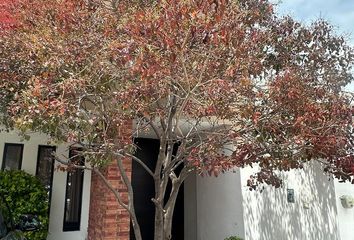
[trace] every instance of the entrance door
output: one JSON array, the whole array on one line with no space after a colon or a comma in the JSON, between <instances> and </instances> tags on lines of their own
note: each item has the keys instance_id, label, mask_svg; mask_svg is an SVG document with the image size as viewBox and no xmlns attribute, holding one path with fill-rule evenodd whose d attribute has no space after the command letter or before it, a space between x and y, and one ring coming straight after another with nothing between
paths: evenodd
<instances>
[{"instance_id":1,"label":"entrance door","mask_svg":"<svg viewBox=\"0 0 354 240\"><path fill-rule=\"evenodd\" d=\"M155 189L152 177L137 163L133 160L132 169L132 184L134 191L134 204L138 221L140 225L142 236L144 240L152 240L154 235L154 220L155 210L153 202L151 200L154 196ZM159 140L154 139L136 138L135 143L138 148L135 155L143 161L150 169L154 170L160 146ZM182 185L177 199L173 217L172 238L174 240L184 240L184 190ZM130 235L131 240L135 240L133 229L131 226ZM168 186L167 193L167 197L171 190L171 186Z\"/></svg>"}]
</instances>

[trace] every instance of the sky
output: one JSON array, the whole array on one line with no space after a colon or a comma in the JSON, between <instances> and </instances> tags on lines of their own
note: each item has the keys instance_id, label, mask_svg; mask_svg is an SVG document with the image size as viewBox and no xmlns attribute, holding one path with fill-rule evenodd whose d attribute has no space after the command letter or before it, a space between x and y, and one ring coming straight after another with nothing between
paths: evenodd
<instances>
[{"instance_id":1,"label":"sky","mask_svg":"<svg viewBox=\"0 0 354 240\"><path fill-rule=\"evenodd\" d=\"M331 24L335 26L338 32L346 35L350 35L349 39L352 45L354 45L354 0L274 0L271 2L279 3L278 8L278 13L283 15L286 14L290 14L298 20L302 22L308 23L320 17L328 20Z\"/></svg>"},{"instance_id":2,"label":"sky","mask_svg":"<svg viewBox=\"0 0 354 240\"><path fill-rule=\"evenodd\" d=\"M342 34L346 37L349 43L354 47L354 0L272 0L272 2L279 4L277 8L277 12L282 15L290 15L300 22L308 23L319 18L322 18L329 21L335 28L337 33ZM354 92L354 82L347 87L347 90Z\"/></svg>"}]
</instances>

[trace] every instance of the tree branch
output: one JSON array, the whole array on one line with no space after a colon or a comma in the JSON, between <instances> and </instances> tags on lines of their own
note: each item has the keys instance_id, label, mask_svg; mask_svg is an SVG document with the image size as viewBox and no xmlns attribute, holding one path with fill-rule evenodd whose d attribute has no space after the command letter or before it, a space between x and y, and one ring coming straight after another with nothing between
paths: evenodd
<instances>
[{"instance_id":1,"label":"tree branch","mask_svg":"<svg viewBox=\"0 0 354 240\"><path fill-rule=\"evenodd\" d=\"M152 171L142 160L135 156L128 153L124 153L124 154L117 153L117 155L122 157L126 156L130 157L135 161L141 165L147 172L150 176L154 177L154 173Z\"/></svg>"},{"instance_id":2,"label":"tree branch","mask_svg":"<svg viewBox=\"0 0 354 240\"><path fill-rule=\"evenodd\" d=\"M134 194L132 186L130 181L124 168L121 157L118 157L116 161L124 183L126 185L128 193L128 198L129 200L128 207L130 210L133 228L134 230L135 238L138 240L142 240L140 227L135 213L134 202Z\"/></svg>"},{"instance_id":3,"label":"tree branch","mask_svg":"<svg viewBox=\"0 0 354 240\"><path fill-rule=\"evenodd\" d=\"M130 216L132 214L130 209L129 209L128 205L123 202L121 196L120 197L119 193L113 186L104 176L97 168L93 168L93 170L101 179L105 184L113 193L117 199L120 205L129 212Z\"/></svg>"}]
</instances>

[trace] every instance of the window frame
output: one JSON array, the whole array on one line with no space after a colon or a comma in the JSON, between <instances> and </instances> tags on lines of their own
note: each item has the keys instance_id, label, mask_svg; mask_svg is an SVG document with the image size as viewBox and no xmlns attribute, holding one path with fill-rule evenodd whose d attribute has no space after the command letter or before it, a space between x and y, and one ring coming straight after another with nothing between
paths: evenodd
<instances>
[{"instance_id":1,"label":"window frame","mask_svg":"<svg viewBox=\"0 0 354 240\"><path fill-rule=\"evenodd\" d=\"M51 202L53 187L54 170L55 164L55 159L53 159L53 162L51 168L50 185L50 190L48 198L49 198L48 209L48 215L50 215ZM53 152L56 152L57 148L56 146L48 145L38 145L37 157L36 168L35 176L39 176L38 175L39 168L38 170L40 159L40 152L41 148L49 148L53 150Z\"/></svg>"},{"instance_id":2,"label":"window frame","mask_svg":"<svg viewBox=\"0 0 354 240\"><path fill-rule=\"evenodd\" d=\"M68 222L66 221L67 211L67 206L68 190L69 172L67 172L66 185L65 193L64 206L63 230L63 232L78 231L80 231L81 227L82 209L83 192L84 184L84 177L85 171L82 169L76 169L76 171L82 171L82 174L80 179L81 183L81 187L78 201L79 201L78 217L78 221L74 222ZM81 149L79 148L70 148L69 153L69 158L73 157L73 151L81 151ZM80 163L80 164L84 165L85 161L86 160L82 157L81 156Z\"/></svg>"},{"instance_id":3,"label":"window frame","mask_svg":"<svg viewBox=\"0 0 354 240\"><path fill-rule=\"evenodd\" d=\"M18 143L5 143L4 146L4 148L2 162L1 170L4 171L5 169L5 164L7 152L8 147L11 146L20 146L20 159L16 170L21 170L22 168L23 156L24 148L24 144Z\"/></svg>"}]
</instances>

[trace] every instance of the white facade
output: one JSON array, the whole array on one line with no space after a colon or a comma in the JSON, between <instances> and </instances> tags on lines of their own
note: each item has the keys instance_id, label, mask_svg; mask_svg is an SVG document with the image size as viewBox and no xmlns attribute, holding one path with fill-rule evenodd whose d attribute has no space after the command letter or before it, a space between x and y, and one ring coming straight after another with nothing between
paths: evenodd
<instances>
[{"instance_id":1,"label":"white facade","mask_svg":"<svg viewBox=\"0 0 354 240\"><path fill-rule=\"evenodd\" d=\"M81 222L80 231L69 231L63 232L64 213L67 173L65 172L54 170L53 179L50 215L48 240L84 240L87 236L89 205L90 194L91 172L89 171L85 171L84 175L83 194L82 201ZM36 171L38 148L39 145L48 145L48 139L45 135L37 134L31 134L31 137L29 141L21 141L21 139L16 132L12 132L8 133L4 132L0 132L0 166L2 166L4 147L5 143L18 143L24 145L22 163L21 169L31 174L35 175ZM56 146L56 152L59 156L63 155L68 156L67 146L63 145Z\"/></svg>"},{"instance_id":2,"label":"white facade","mask_svg":"<svg viewBox=\"0 0 354 240\"><path fill-rule=\"evenodd\" d=\"M339 197L343 195L349 195L354 196L354 185L339 183L328 178L322 171L319 166L309 165L303 170L295 170L283 174L284 186L278 189L269 186L261 193L257 191L249 191L246 182L249 177L255 170L251 168L247 168L223 174L217 177L203 177L194 175L189 177L184 185L185 197L185 240L222 240L230 236L239 236L246 240L352 240L354 235L354 208L346 209L342 207ZM53 180L48 240L84 240L87 236L91 175L89 171L85 172L84 179L81 218L81 226L79 231L63 231L64 208L67 172L54 171ZM6 133L0 131L0 167L2 164L4 147L5 143L20 143L24 145L21 169L31 174L35 174L36 170L38 145L50 145L47 138L43 135L33 133L29 141L21 141L16 132ZM287 200L287 189L293 189L295 194L295 202L290 204ZM68 155L67 146L59 145L56 150L58 155Z\"/></svg>"},{"instance_id":3,"label":"white facade","mask_svg":"<svg viewBox=\"0 0 354 240\"><path fill-rule=\"evenodd\" d=\"M342 195L354 195L354 185L339 183L328 178L317 164L306 166L304 170L295 170L281 174L285 184L279 190L267 185L263 192L249 190L247 186L247 180L251 174L255 172L255 169L247 168L218 176L217 178L209 177L192 176L187 182L185 188L185 213L187 221L185 225L185 240L222 240L230 236L238 236L246 240L352 240L354 235L354 209L344 209L341 205L339 198ZM291 203L287 201L287 189L294 189L295 202Z\"/></svg>"},{"instance_id":4,"label":"white facade","mask_svg":"<svg viewBox=\"0 0 354 240\"><path fill-rule=\"evenodd\" d=\"M244 236L244 226L243 217L242 196L240 191L241 187L240 174L238 171L234 173L226 173L216 177L204 177L193 175L188 178L185 184L185 240L223 240L227 237L232 236Z\"/></svg>"},{"instance_id":5,"label":"white facade","mask_svg":"<svg viewBox=\"0 0 354 240\"><path fill-rule=\"evenodd\" d=\"M283 239L300 240L339 240L336 198L334 190L334 183L327 178L323 173L320 166L316 166L306 165L304 171L296 170L281 174L285 184L282 188L276 189L267 186L262 193L250 191L245 187L242 188L244 212L245 232L245 240ZM252 171L251 169L246 169L241 172L243 186L246 186L246 181ZM295 198L294 204L287 201L287 189L293 189Z\"/></svg>"},{"instance_id":6,"label":"white facade","mask_svg":"<svg viewBox=\"0 0 354 240\"><path fill-rule=\"evenodd\" d=\"M340 183L336 180L334 184L335 188L336 201L337 209L337 216L339 224L339 230L341 238L341 240L352 240L354 237L354 208L348 209L343 208L342 203L341 205L340 197L344 195L348 195L354 197L354 184L348 183Z\"/></svg>"}]
</instances>

